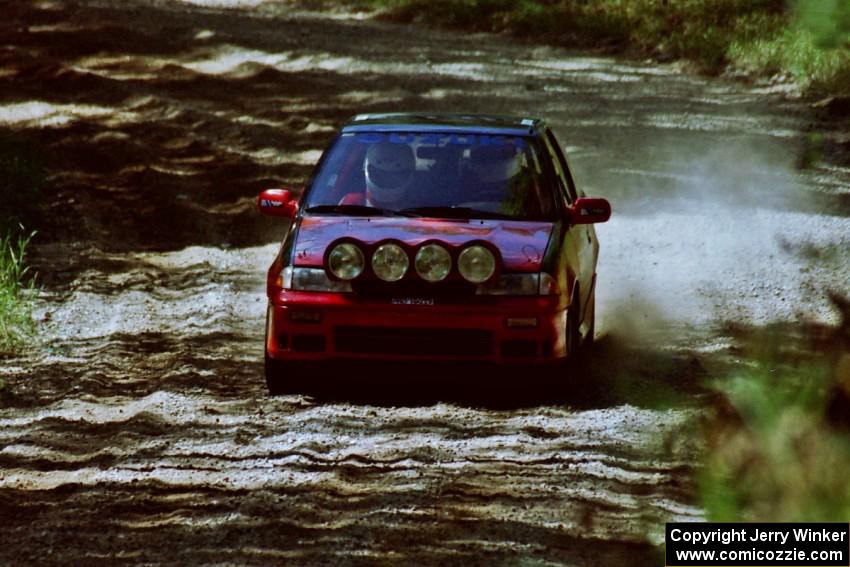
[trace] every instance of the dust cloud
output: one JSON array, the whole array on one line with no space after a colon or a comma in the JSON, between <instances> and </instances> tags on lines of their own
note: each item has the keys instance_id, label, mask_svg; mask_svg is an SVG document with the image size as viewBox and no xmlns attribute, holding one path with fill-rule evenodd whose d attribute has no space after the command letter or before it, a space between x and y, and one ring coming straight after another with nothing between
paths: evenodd
<instances>
[{"instance_id":1,"label":"dust cloud","mask_svg":"<svg viewBox=\"0 0 850 567\"><path fill-rule=\"evenodd\" d=\"M850 263L850 223L846 217L834 215L806 196L806 173L796 169L797 141L780 139L768 141L722 141L699 147L650 147L643 158L648 166L639 170L619 168L622 178L613 182L610 176L605 189L622 196L623 210L616 211L609 224L598 228L604 248L600 261L599 289L603 302L601 328L640 334L671 325L708 328L729 322L752 324L809 319L833 322L835 317L825 291L845 287ZM812 250L829 252L815 262Z\"/></svg>"}]
</instances>

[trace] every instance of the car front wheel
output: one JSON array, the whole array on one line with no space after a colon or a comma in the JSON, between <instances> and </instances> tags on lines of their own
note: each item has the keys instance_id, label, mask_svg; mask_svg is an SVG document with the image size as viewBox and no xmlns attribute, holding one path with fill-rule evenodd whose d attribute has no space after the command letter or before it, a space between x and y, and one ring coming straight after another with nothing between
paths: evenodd
<instances>
[{"instance_id":1,"label":"car front wheel","mask_svg":"<svg viewBox=\"0 0 850 567\"><path fill-rule=\"evenodd\" d=\"M582 346L580 328L578 301L574 299L569 309L567 317L566 339L567 341L567 359L571 366L578 360Z\"/></svg>"},{"instance_id":2,"label":"car front wheel","mask_svg":"<svg viewBox=\"0 0 850 567\"><path fill-rule=\"evenodd\" d=\"M268 390L271 395L274 396L285 394L291 389L292 383L289 379L293 369L290 368L288 364L272 359L266 353L265 358L265 377Z\"/></svg>"},{"instance_id":3,"label":"car front wheel","mask_svg":"<svg viewBox=\"0 0 850 567\"><path fill-rule=\"evenodd\" d=\"M589 299L588 305L586 308L586 319L589 319L589 324L588 331L583 342L582 348L585 352L593 346L595 338L594 339L595 331L595 289L594 289Z\"/></svg>"},{"instance_id":4,"label":"car front wheel","mask_svg":"<svg viewBox=\"0 0 850 567\"><path fill-rule=\"evenodd\" d=\"M290 394L302 394L320 396L327 394L327 379L331 371L324 363L305 361L282 361L273 359L266 354L265 359L265 375L267 387L270 395L275 396Z\"/></svg>"}]
</instances>

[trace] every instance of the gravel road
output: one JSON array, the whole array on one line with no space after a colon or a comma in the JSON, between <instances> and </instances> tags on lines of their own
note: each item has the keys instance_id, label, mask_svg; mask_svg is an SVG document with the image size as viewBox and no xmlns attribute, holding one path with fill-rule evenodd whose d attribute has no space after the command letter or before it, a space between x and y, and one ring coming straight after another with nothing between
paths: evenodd
<instances>
[{"instance_id":1,"label":"gravel road","mask_svg":"<svg viewBox=\"0 0 850 567\"><path fill-rule=\"evenodd\" d=\"M0 34L0 127L44 147L52 175L32 259L43 287L35 309L43 330L37 346L22 355L0 360L0 485L0 563L32 563L391 564L649 565L655 563L665 521L702 519L695 482L703 379L733 363L741 351L729 327L836 320L822 291L847 288L850 267L850 169L827 163L803 170L796 166L817 116L783 84L748 84L696 77L669 65L633 62L516 42L504 37L446 32L379 23L360 14L313 12L289 1L79 1L13 3ZM284 232L280 224L254 214L256 191L272 186L300 187L333 131L352 113L403 109L472 111L549 117L566 146L580 183L614 203L614 218L598 229L602 247L599 274L597 344L585 374L556 393L503 377L452 375L438 381L397 379L380 385L345 376L332 396L268 398L262 376L264 273Z\"/></svg>"}]
</instances>

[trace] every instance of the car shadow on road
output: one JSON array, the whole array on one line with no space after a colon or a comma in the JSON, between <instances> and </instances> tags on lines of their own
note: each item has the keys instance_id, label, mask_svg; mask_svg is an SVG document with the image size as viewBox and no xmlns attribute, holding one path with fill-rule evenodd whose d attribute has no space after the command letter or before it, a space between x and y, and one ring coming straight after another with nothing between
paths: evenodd
<instances>
[{"instance_id":1,"label":"car shadow on road","mask_svg":"<svg viewBox=\"0 0 850 567\"><path fill-rule=\"evenodd\" d=\"M602 336L588 349L580 362L570 366L543 367L530 364L495 365L439 364L358 365L334 368L331 372L312 377L298 386L298 391L312 396L319 402L347 402L367 405L408 407L448 403L464 406L497 410L509 410L542 406L565 406L581 410L630 405L649 408L665 408L690 406L703 391L701 384L706 372L702 359L696 352L672 351L648 344L631 343L623 337L609 334Z\"/></svg>"}]
</instances>

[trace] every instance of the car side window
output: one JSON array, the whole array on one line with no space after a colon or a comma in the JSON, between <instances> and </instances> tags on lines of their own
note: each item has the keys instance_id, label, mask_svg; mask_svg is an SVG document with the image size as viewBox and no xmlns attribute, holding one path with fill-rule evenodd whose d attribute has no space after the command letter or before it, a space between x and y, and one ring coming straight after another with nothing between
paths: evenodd
<instances>
[{"instance_id":1,"label":"car side window","mask_svg":"<svg viewBox=\"0 0 850 567\"><path fill-rule=\"evenodd\" d=\"M553 155L553 160L562 184L566 181L566 187L562 187L565 191L569 203L574 202L577 198L577 191L561 148L551 129L547 129L546 134L547 146Z\"/></svg>"}]
</instances>

